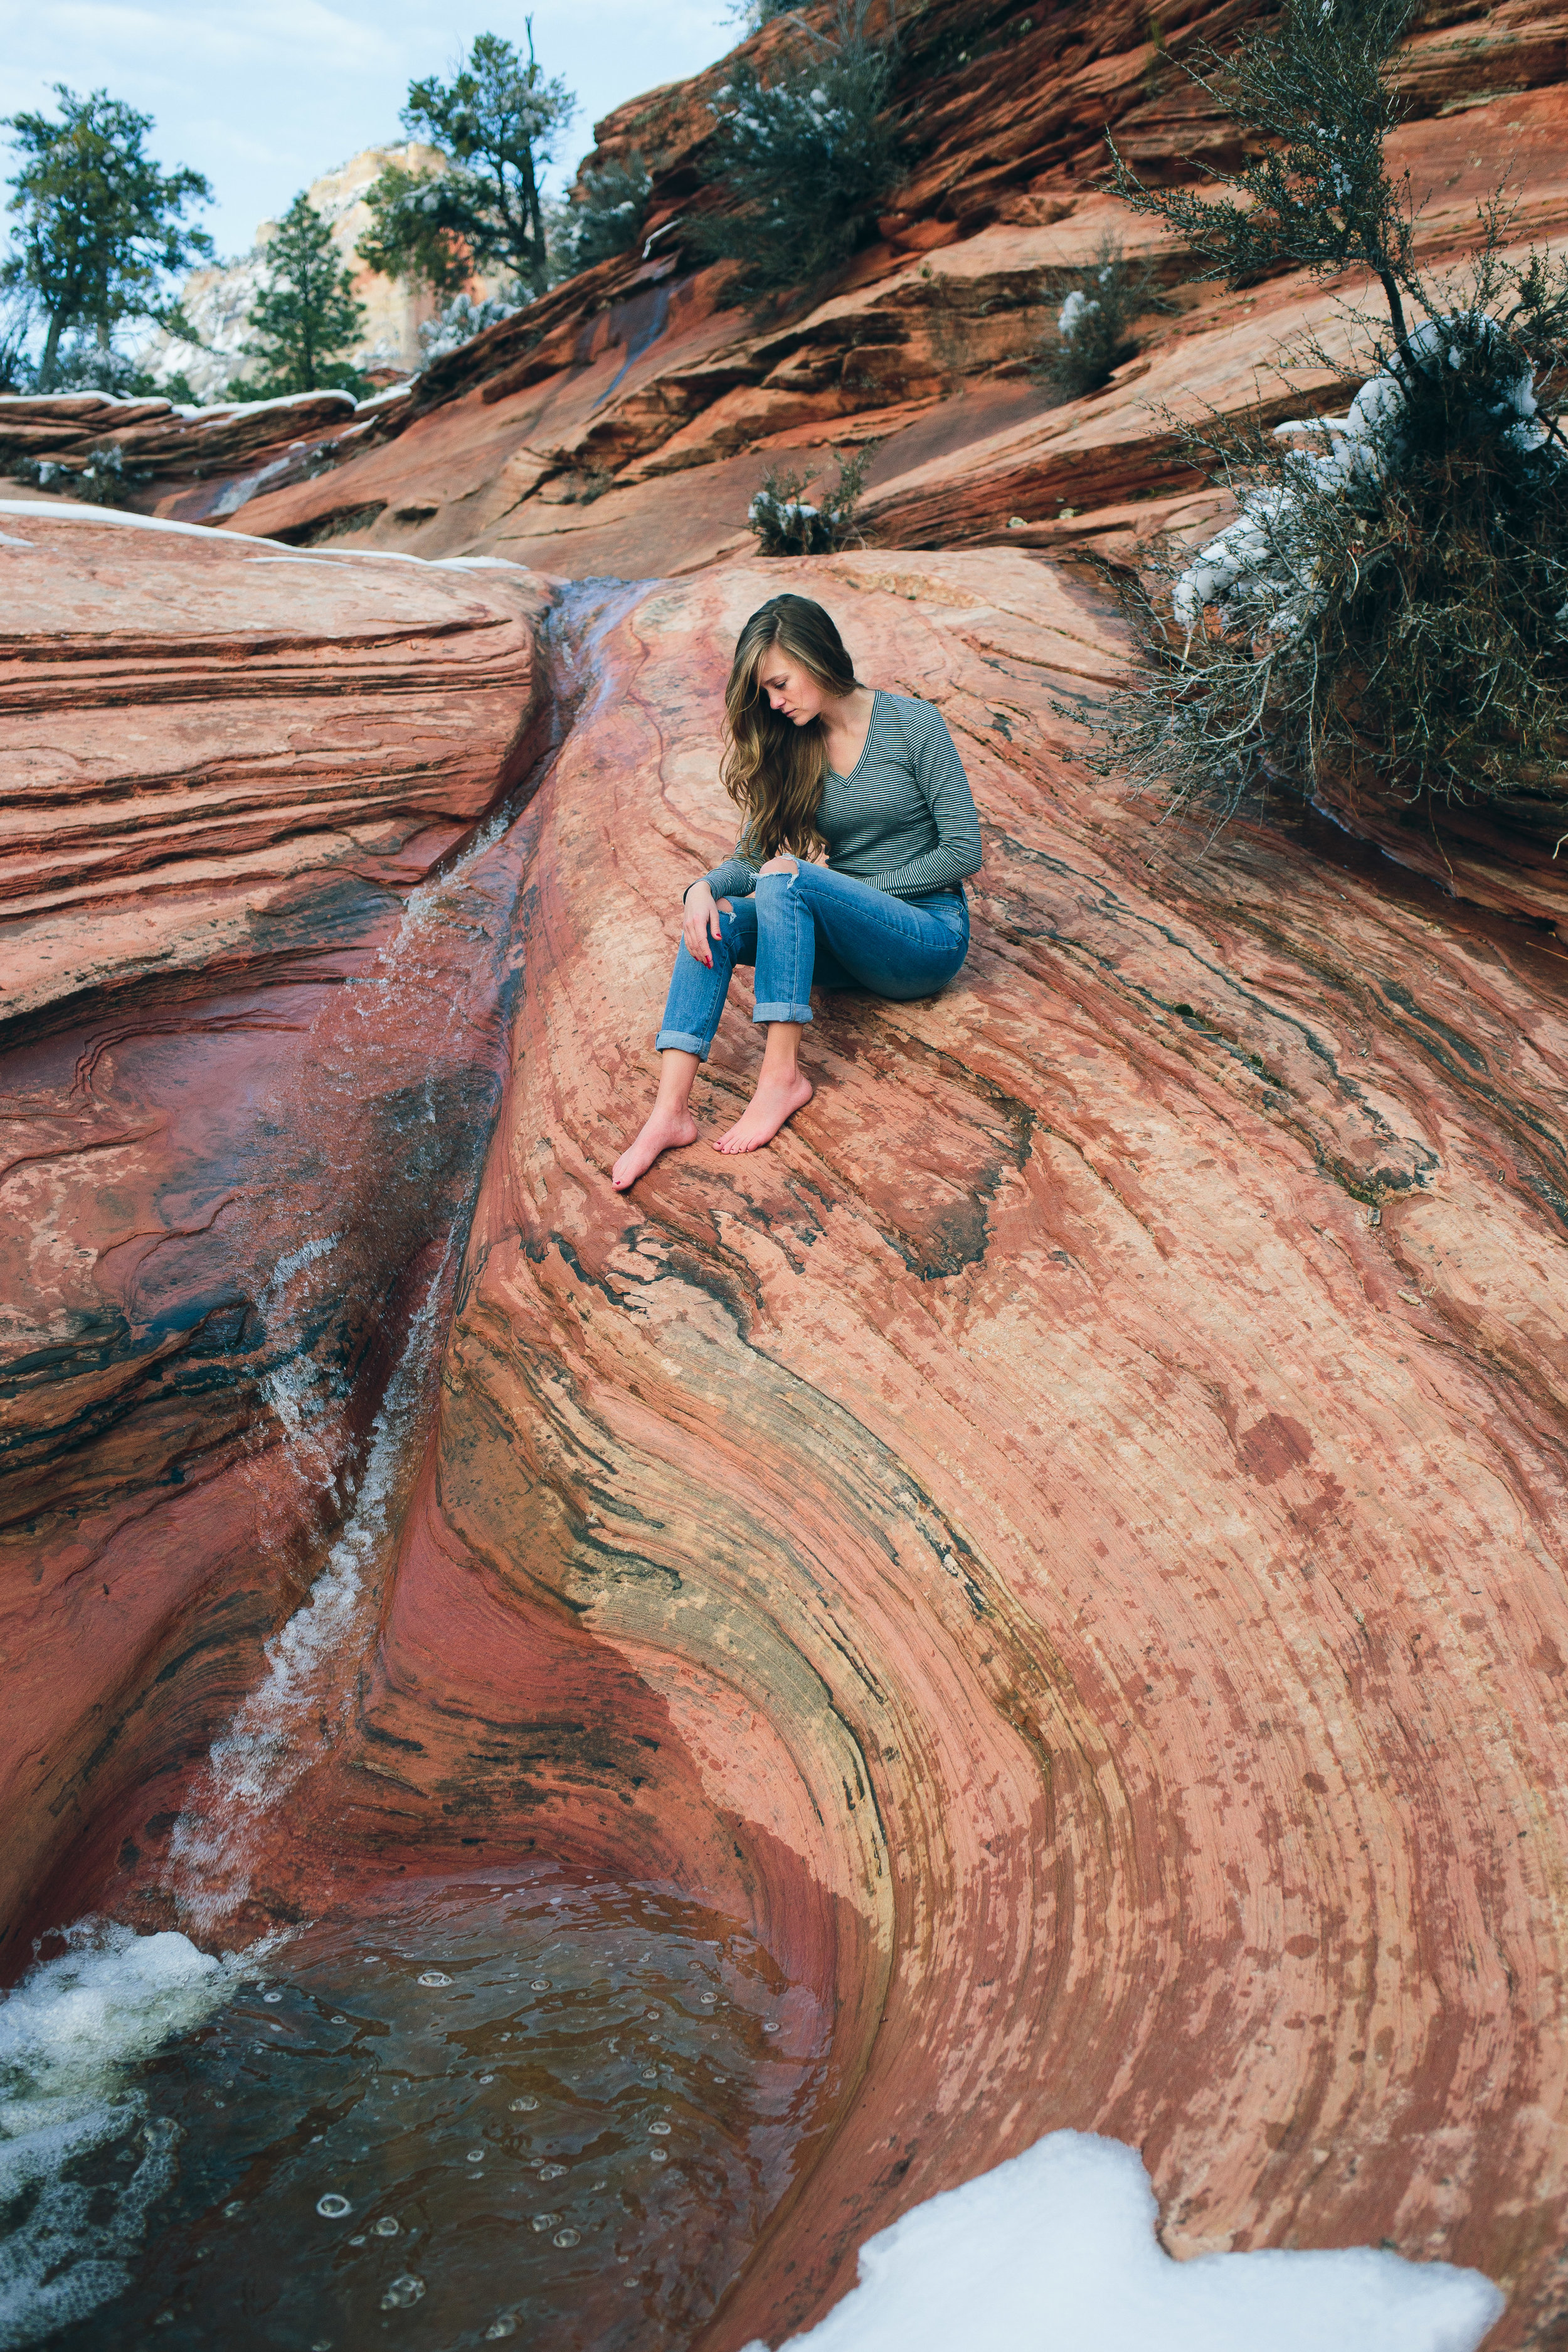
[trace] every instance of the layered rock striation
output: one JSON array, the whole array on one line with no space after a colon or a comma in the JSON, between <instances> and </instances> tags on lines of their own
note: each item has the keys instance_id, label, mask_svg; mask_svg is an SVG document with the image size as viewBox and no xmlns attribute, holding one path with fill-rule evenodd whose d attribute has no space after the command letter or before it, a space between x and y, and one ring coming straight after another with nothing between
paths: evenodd
<instances>
[{"instance_id":1,"label":"layered rock striation","mask_svg":"<svg viewBox=\"0 0 1568 2352\"><path fill-rule=\"evenodd\" d=\"M721 2352L806 2322L844 2289L868 2231L1060 2125L1113 2134L1144 2151L1171 2249L1377 2242L1480 2266L1511 2294L1497 2347L1546 2343L1562 2307L1563 1540L1564 1024L1563 964L1550 934L1456 902L1331 831L1240 824L1206 845L1089 782L1069 711L1104 691L1120 650L1089 590L1019 551L864 552L563 593L542 631L559 740L529 718L537 587L523 574L258 551L239 540L29 520L46 637L16 647L9 725L41 744L61 662L125 719L114 759L69 741L37 796L10 918L40 974L8 1066L14 1462L12 1649L24 1701L6 1719L15 1941L95 1904L147 1927L171 1918L163 1843L203 1749L322 1553L409 1307L457 1234L434 1418L400 1485L395 1538L343 1733L258 1834L247 1922L285 1919L379 1874L537 1849L693 1891L755 1925L805 1992L786 2034L832 2037L832 2076L775 2221L703 2340ZM739 622L784 583L830 605L866 677L937 701L966 758L985 831L969 965L929 1004L824 998L805 1051L817 1095L772 1150L739 1162L696 1146L616 1197L607 1170L645 1107L681 886L731 837L713 752L722 679ZM742 996L694 1097L705 1138L744 1099L759 1050ZM19 896L47 853L72 929Z\"/></svg>"}]
</instances>

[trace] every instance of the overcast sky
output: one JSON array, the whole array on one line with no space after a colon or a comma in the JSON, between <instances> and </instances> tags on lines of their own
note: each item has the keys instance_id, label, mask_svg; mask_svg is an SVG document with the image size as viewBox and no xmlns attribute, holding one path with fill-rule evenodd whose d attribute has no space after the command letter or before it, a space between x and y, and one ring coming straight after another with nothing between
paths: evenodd
<instances>
[{"instance_id":1,"label":"overcast sky","mask_svg":"<svg viewBox=\"0 0 1568 2352\"><path fill-rule=\"evenodd\" d=\"M99 86L155 118L151 147L165 168L186 163L205 173L216 201L202 217L224 257L249 248L258 222L278 215L310 180L365 147L400 138L398 117L410 79L447 69L478 33L489 30L523 44L523 10L450 0L0 0L0 115L51 105L51 85L60 80L80 92ZM546 73L561 76L578 97L580 111L562 143L551 183L563 185L592 142L592 123L622 100L691 72L723 54L740 36L720 0L537 0L532 11L536 52ZM0 177L9 169L9 151L0 147Z\"/></svg>"}]
</instances>

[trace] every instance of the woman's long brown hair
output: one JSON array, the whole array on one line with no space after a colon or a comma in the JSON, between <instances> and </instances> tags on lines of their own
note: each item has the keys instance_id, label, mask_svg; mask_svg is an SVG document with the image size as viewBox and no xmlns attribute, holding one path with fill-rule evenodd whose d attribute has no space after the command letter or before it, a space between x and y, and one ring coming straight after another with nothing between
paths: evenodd
<instances>
[{"instance_id":1,"label":"woman's long brown hair","mask_svg":"<svg viewBox=\"0 0 1568 2352\"><path fill-rule=\"evenodd\" d=\"M788 593L772 599L749 618L740 634L726 692L726 747L721 773L727 791L745 816L742 838L748 854L763 864L784 850L808 860L827 847L816 823L829 762L820 719L801 727L774 711L758 680L764 657L775 644L798 662L828 694L844 698L859 684L836 625L820 604Z\"/></svg>"}]
</instances>

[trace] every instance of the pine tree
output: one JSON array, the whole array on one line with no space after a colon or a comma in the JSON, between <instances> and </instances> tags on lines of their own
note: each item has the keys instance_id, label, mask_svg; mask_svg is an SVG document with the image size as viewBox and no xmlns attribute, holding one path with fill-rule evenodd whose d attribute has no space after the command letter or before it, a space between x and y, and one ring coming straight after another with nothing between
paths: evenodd
<instances>
[{"instance_id":1,"label":"pine tree","mask_svg":"<svg viewBox=\"0 0 1568 2352\"><path fill-rule=\"evenodd\" d=\"M534 57L530 18L527 58L510 43L490 33L478 37L467 62L447 85L434 78L412 84L401 121L411 137L426 137L447 156L447 169L438 173L390 166L366 193L374 225L358 247L360 257L375 270L450 295L461 290L474 273L490 267L505 269L535 295L547 289L552 273L539 183L541 168L552 159L551 140L576 112L576 100L560 79L546 80Z\"/></svg>"},{"instance_id":2,"label":"pine tree","mask_svg":"<svg viewBox=\"0 0 1568 2352\"><path fill-rule=\"evenodd\" d=\"M369 383L352 364L347 354L364 333L365 308L353 297L352 275L342 262L327 225L302 192L289 209L266 251L271 282L247 317L255 337L241 347L244 356L262 362L260 373L237 382L232 390L242 398L267 398L324 388L343 389L363 397Z\"/></svg>"},{"instance_id":3,"label":"pine tree","mask_svg":"<svg viewBox=\"0 0 1568 2352\"><path fill-rule=\"evenodd\" d=\"M11 179L10 210L21 216L19 245L0 267L0 286L32 291L47 321L37 387L52 389L62 335L79 327L91 332L107 355L113 327L125 318L163 315L157 290L162 278L213 253L211 238L182 219L189 205L210 200L211 189L201 173L184 168L165 175L142 148L153 120L97 90L83 98L57 83L60 120L28 111L0 120L25 161Z\"/></svg>"}]
</instances>

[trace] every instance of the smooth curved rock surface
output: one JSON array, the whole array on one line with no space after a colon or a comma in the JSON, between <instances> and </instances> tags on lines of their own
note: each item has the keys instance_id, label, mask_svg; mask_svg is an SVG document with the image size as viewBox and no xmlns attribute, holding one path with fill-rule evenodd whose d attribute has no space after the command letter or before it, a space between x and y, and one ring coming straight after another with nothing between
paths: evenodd
<instances>
[{"instance_id":1,"label":"smooth curved rock surface","mask_svg":"<svg viewBox=\"0 0 1568 2352\"><path fill-rule=\"evenodd\" d=\"M571 591L550 627L570 732L495 844L489 947L462 946L465 901L400 995L337 991L292 1091L86 1049L16 1066L29 1117L74 1118L69 1194L24 1191L15 1229L68 1313L103 1315L111 1235L170 1233L182 1176L181 1331L226 1275L238 1319L177 1482L150 1475L153 1420L79 1421L56 1453L82 1487L69 1520L21 1529L14 1642L29 1645L11 1799L13 1870L38 1889L26 1930L100 1901L141 1925L164 1918L158 1842L203 1750L325 1539L320 1517L286 1522L285 1448L262 1399L284 1342L253 1307L307 1205L361 1238L311 1267L288 1361L337 1354L351 1421L483 1152L429 1444L412 1481L349 1736L296 1791L256 1860L258 1920L457 1845L567 1852L747 1911L805 1990L788 2029L805 2050L831 2030L834 2077L774 2226L702 2340L719 2352L808 2322L851 2282L858 2242L906 2208L1063 2126L1108 2133L1144 2152L1171 2250L1378 2242L1480 2267L1510 2293L1496 2347L1544 2343L1563 2299L1563 1534L1564 978L1551 937L1454 902L1331 831L1235 826L1208 848L1089 783L1058 706L1102 690L1119 649L1089 593L1037 558L1004 550L721 568L682 582ZM826 1005L805 1047L818 1096L773 1150L737 1163L698 1148L617 1198L606 1171L653 1087L652 1037L685 881L731 839L714 740L729 646L748 610L790 583L830 604L864 676L941 704L973 776L987 846L966 972L932 1003ZM80 1180L93 1120L176 1134L172 1108L226 1127L205 1159L147 1144L146 1209ZM469 1108L440 1166L409 1157L418 1064L435 1062ZM733 1114L758 1054L740 1003L697 1090L705 1132ZM423 596L515 614L518 575L410 572ZM237 1250L209 1212L246 1149L270 1134ZM313 572L356 610L367 571ZM129 1362L163 1341L126 1309ZM71 1109L84 1060L104 1087Z\"/></svg>"},{"instance_id":2,"label":"smooth curved rock surface","mask_svg":"<svg viewBox=\"0 0 1568 2352\"><path fill-rule=\"evenodd\" d=\"M1479 2266L1515 2297L1495 2342L1520 2344L1552 2308L1562 2221L1561 1946L1552 1890L1562 1856L1563 1054L1560 958L1342 851L1237 828L1208 852L1096 795L1067 764L1052 698L1098 690L1115 655L1090 600L1024 557L849 557L705 575L604 615L594 651L606 684L534 804L531 940L507 1100L486 1173L448 1360L437 1472L443 1521L483 1585L519 1577L672 1697L726 1807L795 1848L855 1924L875 1998L840 2020L837 2130L711 2342L780 2336L847 2283L854 2246L890 2215L1060 2126L1102 2130L1145 2151L1172 2249L1378 2242ZM837 1004L807 1045L818 1097L779 1148L740 1163L684 1153L619 1200L605 1171L653 1084L649 1045L684 883L729 837L711 734L729 646L745 612L789 581L829 601L867 677L940 701L971 765L987 832L973 953L962 982L931 1005ZM697 1101L709 1132L742 1098L757 1048L732 1012ZM764 1715L788 1755L757 1788L754 1752L710 1726Z\"/></svg>"}]
</instances>

